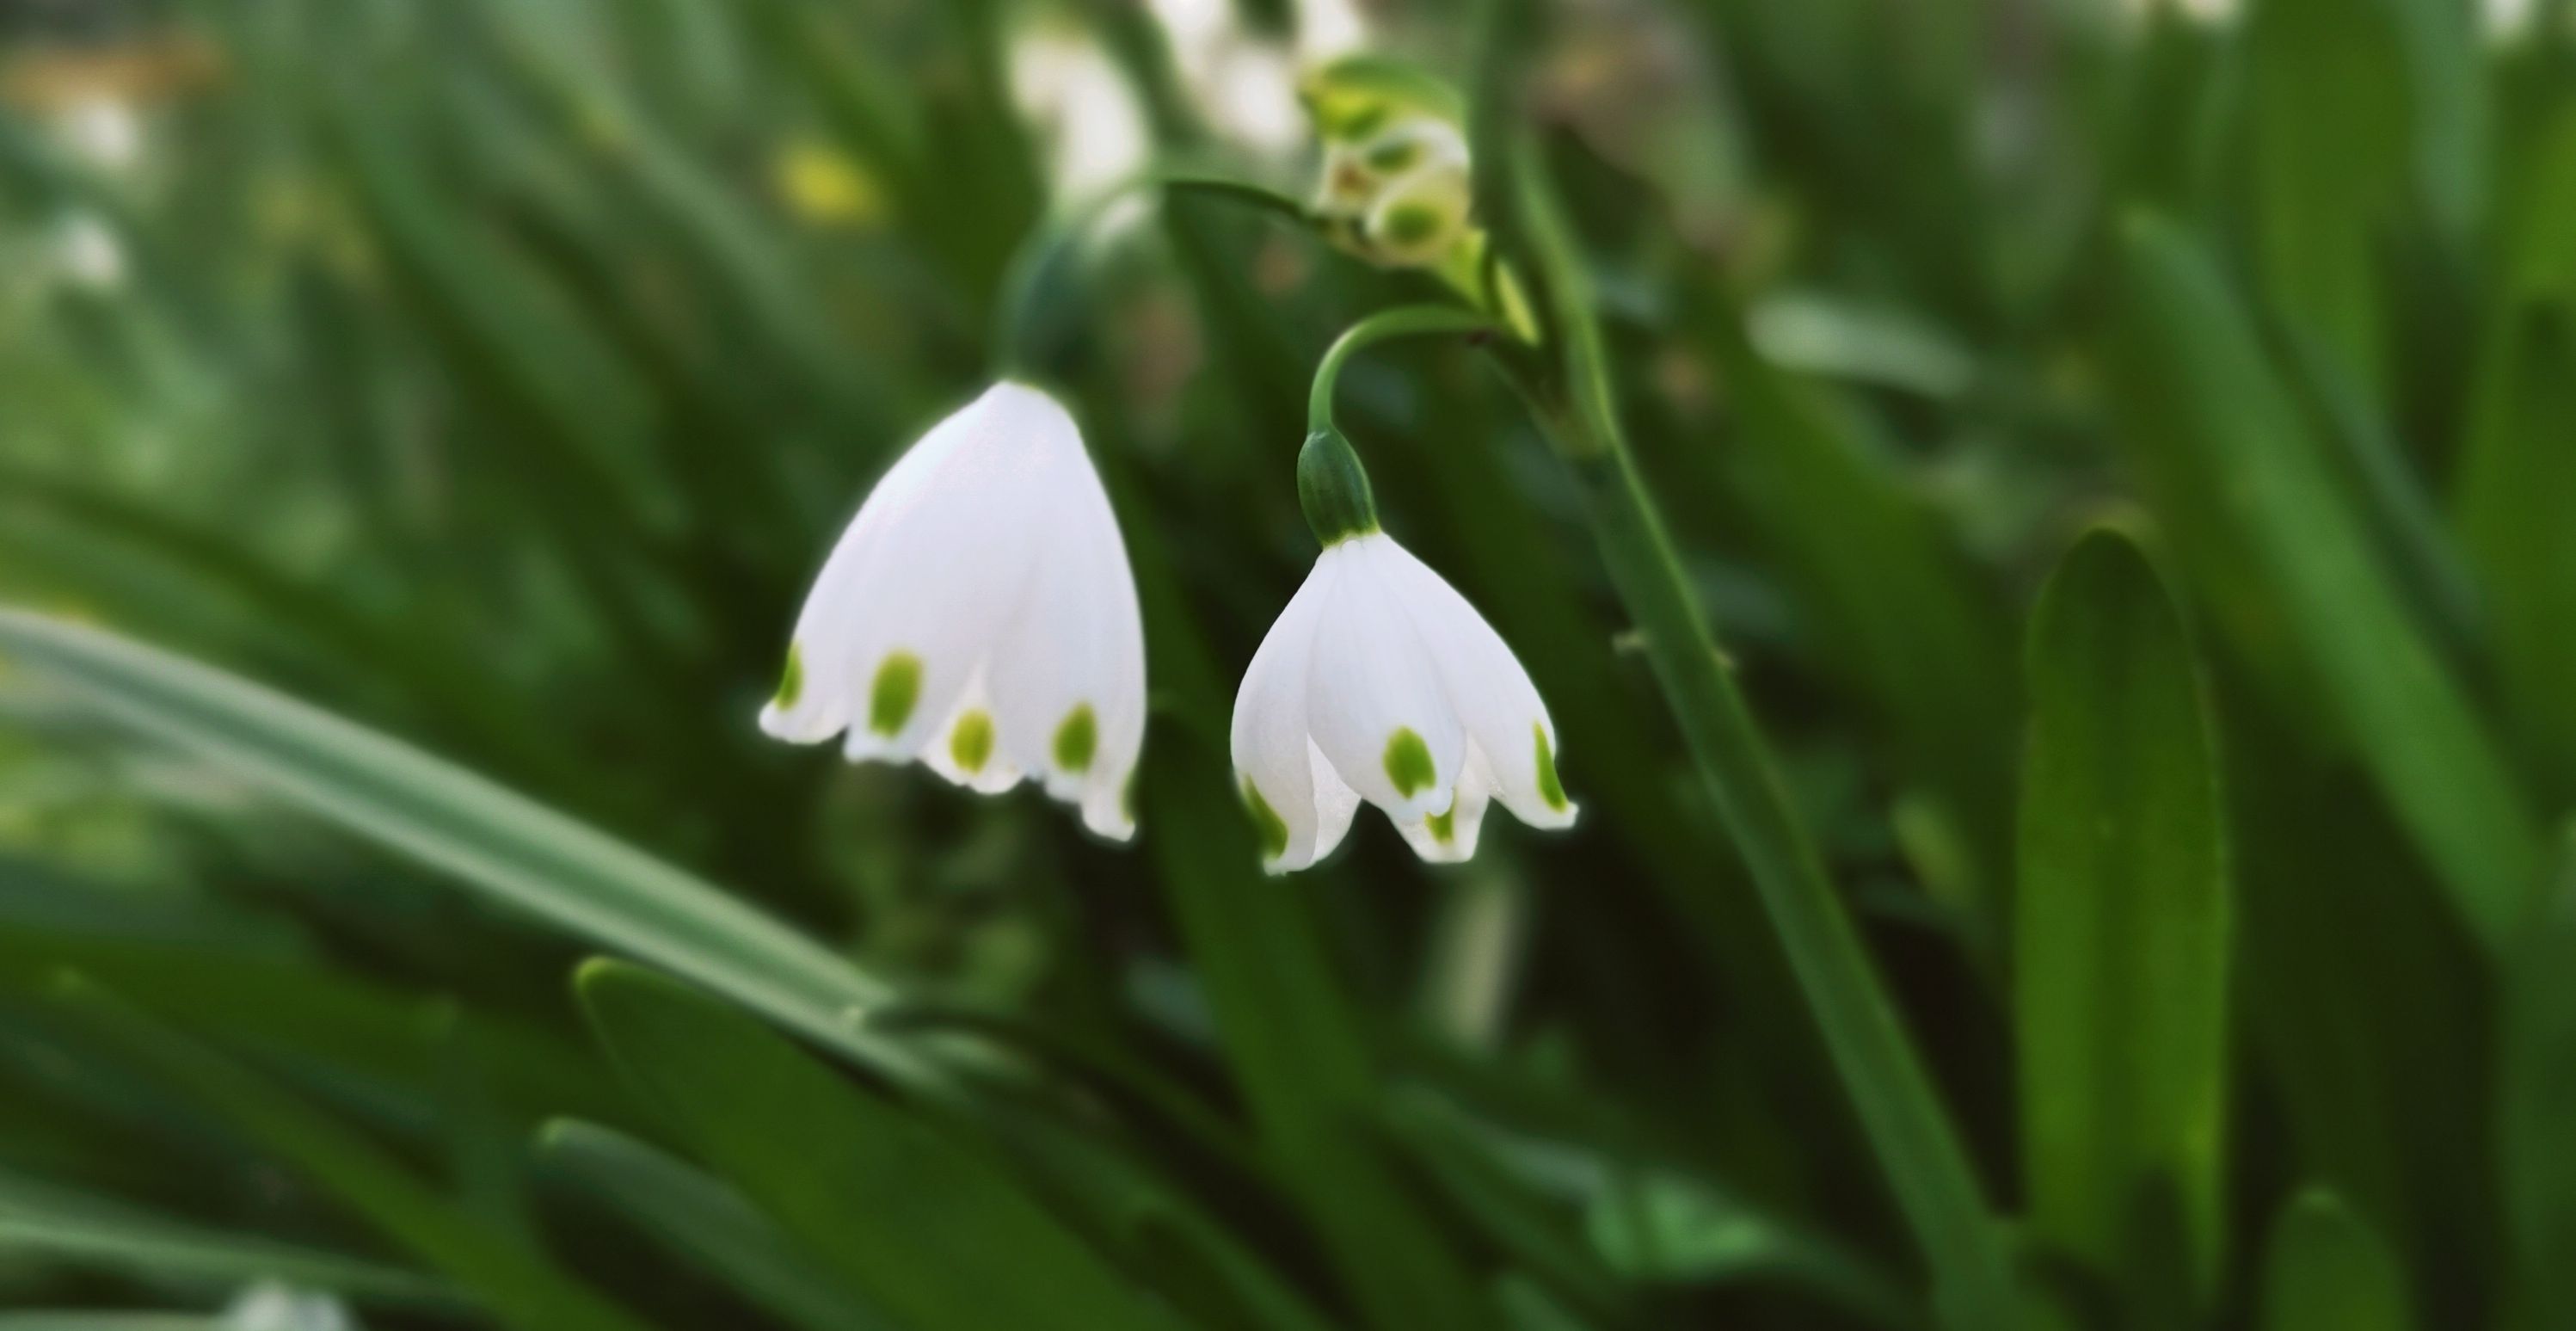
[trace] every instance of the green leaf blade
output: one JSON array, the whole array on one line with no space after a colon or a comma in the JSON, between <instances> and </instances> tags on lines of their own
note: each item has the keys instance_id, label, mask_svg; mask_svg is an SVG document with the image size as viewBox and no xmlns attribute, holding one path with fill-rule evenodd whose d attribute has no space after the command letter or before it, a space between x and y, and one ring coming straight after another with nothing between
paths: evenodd
<instances>
[{"instance_id":1,"label":"green leaf blade","mask_svg":"<svg viewBox=\"0 0 2576 1331\"><path fill-rule=\"evenodd\" d=\"M410 746L260 686L109 633L15 610L0 609L0 652L111 721L241 775L277 797L442 871L489 896L590 942L652 962L718 990L910 1084L932 1083L936 1071L901 1043L870 1034L851 1018L892 996L884 983L712 885L598 831Z\"/></svg>"},{"instance_id":2,"label":"green leaf blade","mask_svg":"<svg viewBox=\"0 0 2576 1331\"><path fill-rule=\"evenodd\" d=\"M2311 1190L2290 1202L2273 1227L2263 1285L2261 1331L2410 1331L2412 1324L2402 1272L2383 1241L2333 1193Z\"/></svg>"},{"instance_id":3,"label":"green leaf blade","mask_svg":"<svg viewBox=\"0 0 2576 1331\"><path fill-rule=\"evenodd\" d=\"M2037 1237L2109 1274L2169 1285L2175 1273L2132 1269L2159 1256L2187 1261L2189 1284L2204 1297L2214 1288L2222 1247L2222 1179L2227 1057L2227 985L2233 915L2210 710L2182 618L2146 556L2122 534L2097 528L2067 554L2043 595L2031 631L2029 670L2033 712L2022 800L2016 946L2024 1149Z\"/></svg>"}]
</instances>

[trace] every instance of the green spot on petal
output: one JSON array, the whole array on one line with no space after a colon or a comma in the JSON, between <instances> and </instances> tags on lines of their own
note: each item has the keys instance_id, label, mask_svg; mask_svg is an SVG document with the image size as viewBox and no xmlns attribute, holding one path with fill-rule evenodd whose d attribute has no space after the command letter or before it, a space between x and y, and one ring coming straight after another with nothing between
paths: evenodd
<instances>
[{"instance_id":1,"label":"green spot on petal","mask_svg":"<svg viewBox=\"0 0 2576 1331\"><path fill-rule=\"evenodd\" d=\"M782 712L792 709L801 696L803 685L801 661L801 647L797 644L791 643L786 659L781 679L772 701L774 706Z\"/></svg>"},{"instance_id":2,"label":"green spot on petal","mask_svg":"<svg viewBox=\"0 0 2576 1331\"><path fill-rule=\"evenodd\" d=\"M1444 214L1432 205L1406 204L1390 208L1381 225L1381 237L1385 242L1408 249L1420 246L1432 240L1446 224Z\"/></svg>"},{"instance_id":3,"label":"green spot on petal","mask_svg":"<svg viewBox=\"0 0 2576 1331\"><path fill-rule=\"evenodd\" d=\"M917 656L899 651L887 655L876 673L870 691L869 726L878 734L890 737L900 732L911 716L919 697L923 665Z\"/></svg>"},{"instance_id":4,"label":"green spot on petal","mask_svg":"<svg viewBox=\"0 0 2576 1331\"><path fill-rule=\"evenodd\" d=\"M1568 808L1568 802L1555 766L1550 740L1543 725L1534 723L1536 772L1539 791L1543 799L1551 809L1562 812Z\"/></svg>"},{"instance_id":5,"label":"green spot on petal","mask_svg":"<svg viewBox=\"0 0 2576 1331\"><path fill-rule=\"evenodd\" d=\"M1411 141L1403 141L1380 145L1367 153L1365 159L1370 169L1383 174L1394 174L1413 164L1421 154L1421 144Z\"/></svg>"},{"instance_id":6,"label":"green spot on petal","mask_svg":"<svg viewBox=\"0 0 2576 1331\"><path fill-rule=\"evenodd\" d=\"M1241 788L1245 804L1253 820L1265 858L1274 861L1285 855L1288 846L1289 830L1284 821L1268 803L1248 777L1241 780Z\"/></svg>"},{"instance_id":7,"label":"green spot on petal","mask_svg":"<svg viewBox=\"0 0 2576 1331\"><path fill-rule=\"evenodd\" d=\"M950 735L950 753L958 768L969 773L980 772L991 754L994 745L995 729L993 718L985 710L975 709L963 713L955 723Z\"/></svg>"},{"instance_id":8,"label":"green spot on petal","mask_svg":"<svg viewBox=\"0 0 2576 1331\"><path fill-rule=\"evenodd\" d=\"M1067 715L1054 735L1052 749L1056 766L1068 773L1081 773L1089 768L1096 753L1097 739L1097 724L1093 710L1087 703L1077 705Z\"/></svg>"},{"instance_id":9,"label":"green spot on petal","mask_svg":"<svg viewBox=\"0 0 2576 1331\"><path fill-rule=\"evenodd\" d=\"M1399 795L1409 798L1418 792L1430 789L1436 782L1436 769L1424 740L1413 729L1400 727L1391 735L1383 757L1384 768Z\"/></svg>"},{"instance_id":10,"label":"green spot on petal","mask_svg":"<svg viewBox=\"0 0 2576 1331\"><path fill-rule=\"evenodd\" d=\"M1455 835L1454 822L1454 806L1451 811L1429 816L1425 821L1435 841L1444 846L1453 844Z\"/></svg>"}]
</instances>

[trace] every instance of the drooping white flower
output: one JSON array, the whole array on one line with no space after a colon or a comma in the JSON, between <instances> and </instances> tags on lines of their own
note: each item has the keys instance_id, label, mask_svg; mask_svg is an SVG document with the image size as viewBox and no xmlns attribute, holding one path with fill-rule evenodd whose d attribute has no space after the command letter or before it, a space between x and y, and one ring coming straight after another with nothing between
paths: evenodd
<instances>
[{"instance_id":1,"label":"drooping white flower","mask_svg":"<svg viewBox=\"0 0 2576 1331\"><path fill-rule=\"evenodd\" d=\"M1141 622L1132 574L1112 510L1071 415L1042 390L1004 381L941 422L905 453L870 494L827 561L799 617L779 693L760 713L765 732L793 743L816 743L843 734L851 761L920 761L954 783L997 794L1034 775L1055 798L1079 805L1091 830L1121 840L1133 834L1126 789L1141 750L1146 706Z\"/></svg>"},{"instance_id":2,"label":"drooping white flower","mask_svg":"<svg viewBox=\"0 0 2576 1331\"><path fill-rule=\"evenodd\" d=\"M1241 684L1232 718L1231 751L1242 793L1263 839L1265 869L1278 874L1310 866L1339 845L1361 800L1380 806L1424 860L1454 863L1473 855L1485 809L1495 798L1532 827L1562 828L1576 819L1555 770L1556 731L1532 682L1507 645L1463 596L1371 522L1332 539L1259 648Z\"/></svg>"}]
</instances>

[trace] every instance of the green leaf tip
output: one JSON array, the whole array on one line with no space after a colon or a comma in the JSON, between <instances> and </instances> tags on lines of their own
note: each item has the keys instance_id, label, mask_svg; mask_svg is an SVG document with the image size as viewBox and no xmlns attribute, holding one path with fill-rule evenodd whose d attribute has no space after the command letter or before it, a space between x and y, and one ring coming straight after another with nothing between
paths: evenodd
<instances>
[{"instance_id":1,"label":"green leaf tip","mask_svg":"<svg viewBox=\"0 0 2576 1331\"><path fill-rule=\"evenodd\" d=\"M922 661L910 652L897 651L889 654L881 664L872 682L870 696L869 727L880 735L890 737L901 731L910 718L918 700L922 679Z\"/></svg>"},{"instance_id":2,"label":"green leaf tip","mask_svg":"<svg viewBox=\"0 0 2576 1331\"><path fill-rule=\"evenodd\" d=\"M1056 765L1065 772L1078 774L1088 770L1096 755L1098 732L1095 712L1087 702L1075 706L1067 715L1053 737L1052 752Z\"/></svg>"},{"instance_id":3,"label":"green leaf tip","mask_svg":"<svg viewBox=\"0 0 2576 1331\"><path fill-rule=\"evenodd\" d=\"M1408 798L1421 791L1430 789L1437 781L1436 768L1426 744L1420 735L1409 727L1399 727L1390 737L1384 753L1383 764L1389 778L1400 795Z\"/></svg>"},{"instance_id":4,"label":"green leaf tip","mask_svg":"<svg viewBox=\"0 0 2576 1331\"><path fill-rule=\"evenodd\" d=\"M591 956L578 963L573 973L572 983L576 995L585 1002L604 987L616 984L634 976L651 975L646 969L618 958L607 956Z\"/></svg>"},{"instance_id":5,"label":"green leaf tip","mask_svg":"<svg viewBox=\"0 0 2576 1331\"><path fill-rule=\"evenodd\" d=\"M991 755L995 740L995 723L990 713L982 709L971 709L960 716L952 729L950 739L950 756L961 770L971 774L981 772Z\"/></svg>"},{"instance_id":6,"label":"green leaf tip","mask_svg":"<svg viewBox=\"0 0 2576 1331\"><path fill-rule=\"evenodd\" d=\"M1284 856L1288 848L1289 830L1284 821L1261 794L1256 785L1247 776L1241 782L1243 801L1254 823L1263 855L1274 862Z\"/></svg>"},{"instance_id":7,"label":"green leaf tip","mask_svg":"<svg viewBox=\"0 0 2576 1331\"><path fill-rule=\"evenodd\" d=\"M1559 812L1565 811L1569 806L1554 759L1551 742L1544 724L1534 723L1535 764L1539 793L1550 809Z\"/></svg>"}]
</instances>

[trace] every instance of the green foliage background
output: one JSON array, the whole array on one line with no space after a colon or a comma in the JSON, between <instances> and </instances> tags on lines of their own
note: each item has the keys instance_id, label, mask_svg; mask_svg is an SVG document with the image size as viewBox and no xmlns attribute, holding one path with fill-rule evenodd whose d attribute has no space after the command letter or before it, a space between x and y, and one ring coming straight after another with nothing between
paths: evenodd
<instances>
[{"instance_id":1,"label":"green foliage background","mask_svg":"<svg viewBox=\"0 0 2576 1331\"><path fill-rule=\"evenodd\" d=\"M1165 160L1305 196L1313 164L1217 133L1161 23L1129 0L205 0L0 11L0 611L0 1328L190 1326L262 1278L340 1294L370 1327L927 1331L1376 1328L2576 1328L2576 864L2557 825L2576 800L2576 28L2560 0L2500 34L2466 0L2252 0L2225 21L2106 0L1668 0L1371 6L1372 40L1470 91L1484 219L1553 305L1549 348L1598 323L1614 417L1724 672L1676 680L1689 622L1638 600L1620 495L1459 338L1371 352L1343 380L1342 423L1369 462L1387 525L1487 613L1549 698L1582 825L1553 838L1497 822L1473 865L1425 868L1371 815L1327 868L1265 881L1224 767L1232 685L1313 555L1291 479L1311 369L1340 328L1437 285L1364 267L1272 216L1176 192L1037 268L1032 324L994 332L1015 258L1051 235L1050 127L1013 98L1021 42L1092 43ZM1101 846L1034 794L978 801L923 776L764 742L752 726L807 580L876 473L1018 351L1074 405L1138 563L1156 694L1134 848ZM1774 922L1809 845L1831 892L1786 900L1857 924L1883 991L1818 974L1815 937ZM112 169L71 149L53 122L101 89L144 117L140 160ZM1929 1095L1818 1030L1817 996L1920 1055ZM1289 49L1298 6L1237 0L1243 42ZM1707 749L1708 699L1740 691L1764 738ZM79 226L113 236L122 272L85 281L63 261ZM1973 1290L1989 1252L2010 1266L2004 1303Z\"/></svg>"}]
</instances>

